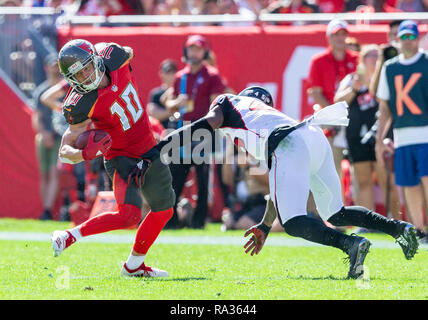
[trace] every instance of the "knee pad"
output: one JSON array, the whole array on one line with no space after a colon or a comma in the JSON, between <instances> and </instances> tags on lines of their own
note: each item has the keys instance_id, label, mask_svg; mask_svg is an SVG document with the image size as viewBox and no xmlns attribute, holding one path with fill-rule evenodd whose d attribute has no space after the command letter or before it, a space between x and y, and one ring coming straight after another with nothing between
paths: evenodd
<instances>
[{"instance_id":1,"label":"knee pad","mask_svg":"<svg viewBox=\"0 0 428 320\"><path fill-rule=\"evenodd\" d=\"M141 209L136 206L128 204L121 204L123 205L119 205L119 211L118 213L122 219L123 227L123 228L127 228L135 226L140 222L141 218Z\"/></svg>"}]
</instances>

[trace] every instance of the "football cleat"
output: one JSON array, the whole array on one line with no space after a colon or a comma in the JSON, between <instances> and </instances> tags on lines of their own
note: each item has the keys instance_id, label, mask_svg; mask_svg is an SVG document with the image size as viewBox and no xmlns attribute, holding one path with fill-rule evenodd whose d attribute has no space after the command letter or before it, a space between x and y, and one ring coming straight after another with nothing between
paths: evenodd
<instances>
[{"instance_id":1,"label":"football cleat","mask_svg":"<svg viewBox=\"0 0 428 320\"><path fill-rule=\"evenodd\" d=\"M144 263L139 267L138 268L133 270L128 268L124 262L121 272L122 277L123 276L132 277L143 277L147 278L156 277L167 277L170 275L166 271L146 266Z\"/></svg>"},{"instance_id":2,"label":"football cleat","mask_svg":"<svg viewBox=\"0 0 428 320\"><path fill-rule=\"evenodd\" d=\"M412 224L408 223L404 223L402 230L399 235L395 238L397 243L399 244L407 260L411 260L417 252L419 244L415 227Z\"/></svg>"},{"instance_id":3,"label":"football cleat","mask_svg":"<svg viewBox=\"0 0 428 320\"><path fill-rule=\"evenodd\" d=\"M345 259L349 261L350 267L348 273L347 279L356 279L362 276L364 272L364 261L371 245L370 241L364 238L358 236L352 235L352 242L347 250L348 257Z\"/></svg>"},{"instance_id":4,"label":"football cleat","mask_svg":"<svg viewBox=\"0 0 428 320\"><path fill-rule=\"evenodd\" d=\"M68 231L58 231L58 230L53 232L51 239L52 246L54 251L53 255L56 257L60 255L64 250L76 241L75 237L71 235L72 234Z\"/></svg>"}]
</instances>

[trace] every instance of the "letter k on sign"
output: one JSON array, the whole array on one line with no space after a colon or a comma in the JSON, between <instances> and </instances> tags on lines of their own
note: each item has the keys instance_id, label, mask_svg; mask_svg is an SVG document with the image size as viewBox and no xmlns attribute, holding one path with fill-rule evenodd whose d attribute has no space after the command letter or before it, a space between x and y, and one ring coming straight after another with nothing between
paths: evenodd
<instances>
[{"instance_id":1,"label":"letter k on sign","mask_svg":"<svg viewBox=\"0 0 428 320\"><path fill-rule=\"evenodd\" d=\"M403 108L403 102L405 104L412 114L422 114L422 112L413 100L408 95L410 91L414 86L422 75L419 71L418 73L413 73L408 81L403 88L403 75L396 75L394 79L396 92L396 104L397 112L398 116L402 116L404 111Z\"/></svg>"}]
</instances>

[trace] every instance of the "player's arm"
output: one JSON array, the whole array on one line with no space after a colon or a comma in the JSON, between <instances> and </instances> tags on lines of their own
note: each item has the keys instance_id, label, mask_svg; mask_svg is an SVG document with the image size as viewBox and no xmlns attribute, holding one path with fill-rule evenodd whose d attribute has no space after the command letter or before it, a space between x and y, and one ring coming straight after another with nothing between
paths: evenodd
<instances>
[{"instance_id":1,"label":"player's arm","mask_svg":"<svg viewBox=\"0 0 428 320\"><path fill-rule=\"evenodd\" d=\"M392 115L389 108L387 100L379 99L379 110L378 123L378 127L376 135L376 145L375 143L376 158L379 164L383 166L384 164L383 158L383 154L386 152L393 154L394 150L392 146L384 143L384 140L390 127L392 123Z\"/></svg>"},{"instance_id":2,"label":"player's arm","mask_svg":"<svg viewBox=\"0 0 428 320\"><path fill-rule=\"evenodd\" d=\"M210 110L206 116L190 124L184 126L179 129L172 132L159 142L155 147L161 155L168 153L171 150L178 149L181 147L185 147L191 144L192 140L192 136L196 131L205 130L211 134L223 124L223 114L222 110L219 106L215 106L212 110ZM150 165L150 160L143 157L143 159L137 163L135 167L131 171L128 177L128 184L134 181L138 187L143 186L145 173Z\"/></svg>"},{"instance_id":3,"label":"player's arm","mask_svg":"<svg viewBox=\"0 0 428 320\"><path fill-rule=\"evenodd\" d=\"M92 120L88 119L84 121L77 124L70 124L64 133L62 137L61 145L59 149L59 157L62 162L67 163L76 164L80 162L85 161L82 154L83 150L76 149L74 146L77 139L80 134L87 130L87 128L90 124Z\"/></svg>"},{"instance_id":4,"label":"player's arm","mask_svg":"<svg viewBox=\"0 0 428 320\"><path fill-rule=\"evenodd\" d=\"M223 123L224 115L223 117L223 112L220 106L216 105L208 112L206 116L190 124L186 125L179 129L172 132L163 139L157 144L156 148L160 151L162 150L164 146L169 145L173 149L188 146L192 141L192 139L185 139L185 137L191 137L198 130L208 130L212 134L214 130L220 127Z\"/></svg>"},{"instance_id":5,"label":"player's arm","mask_svg":"<svg viewBox=\"0 0 428 320\"><path fill-rule=\"evenodd\" d=\"M51 87L42 94L40 98L41 102L47 106L54 111L61 111L62 109L62 102L59 100L65 95L66 91L62 83L58 83Z\"/></svg>"},{"instance_id":6,"label":"player's arm","mask_svg":"<svg viewBox=\"0 0 428 320\"><path fill-rule=\"evenodd\" d=\"M324 107L330 104L328 100L325 97L323 93L323 91L321 87L313 87L308 89L308 95L312 97L315 103L316 104L321 105L319 106Z\"/></svg>"},{"instance_id":7,"label":"player's arm","mask_svg":"<svg viewBox=\"0 0 428 320\"><path fill-rule=\"evenodd\" d=\"M130 60L134 57L133 50L132 48L127 46L123 46L123 48L129 55L129 60Z\"/></svg>"}]
</instances>

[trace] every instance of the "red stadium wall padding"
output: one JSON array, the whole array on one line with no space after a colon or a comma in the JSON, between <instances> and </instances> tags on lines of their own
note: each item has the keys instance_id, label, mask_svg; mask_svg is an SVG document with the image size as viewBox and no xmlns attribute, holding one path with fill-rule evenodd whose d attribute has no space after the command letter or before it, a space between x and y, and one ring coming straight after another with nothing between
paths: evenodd
<instances>
[{"instance_id":1,"label":"red stadium wall padding","mask_svg":"<svg viewBox=\"0 0 428 320\"><path fill-rule=\"evenodd\" d=\"M273 94L277 107L292 117L301 118L313 113L311 101L307 100L305 83L309 70L311 56L324 49L328 44L325 35L326 25L311 25L309 26L223 27L100 27L97 28L87 27L62 28L58 30L59 46L72 39L83 38L93 42L116 42L133 48L135 57L131 63L137 79L143 101L147 102L149 91L159 85L158 70L160 62L164 59L171 58L177 62L180 68L184 65L181 61L184 41L189 34L202 34L208 39L210 46L216 57L216 63L221 75L225 78L229 86L238 92L250 84L260 83L266 86ZM356 37L362 44L386 42L388 25L350 25L350 36ZM427 31L427 25L420 25L422 35Z\"/></svg>"},{"instance_id":2,"label":"red stadium wall padding","mask_svg":"<svg viewBox=\"0 0 428 320\"><path fill-rule=\"evenodd\" d=\"M32 128L31 118L32 114L32 110L18 97L2 78L0 78L0 144L1 148L0 155L0 217L29 218L38 218L42 211L42 206L40 198L39 184L38 161L36 156L35 139L35 133Z\"/></svg>"}]
</instances>

